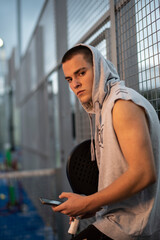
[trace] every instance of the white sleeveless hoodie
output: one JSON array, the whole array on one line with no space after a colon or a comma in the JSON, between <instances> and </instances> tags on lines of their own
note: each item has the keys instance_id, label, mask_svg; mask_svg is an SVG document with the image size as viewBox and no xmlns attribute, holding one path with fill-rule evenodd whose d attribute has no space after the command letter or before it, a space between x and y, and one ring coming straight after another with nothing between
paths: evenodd
<instances>
[{"instance_id":1,"label":"white sleeveless hoodie","mask_svg":"<svg viewBox=\"0 0 160 240\"><path fill-rule=\"evenodd\" d=\"M94 76L92 94L93 108L89 109L85 104L83 107L89 113L95 114L95 141L96 155L99 171L99 178L98 191L108 186L127 170L127 163L122 153L113 128L112 117L112 110L116 100L120 99L133 101L136 104L144 108L149 124L149 129L152 145L156 169L157 179L156 183L153 184L131 197L125 200L104 207L101 211L97 213L97 220L94 224L99 230L114 240L128 240L135 239L156 240L160 240L160 161L160 124L156 113L150 102L134 90L126 87L124 81L120 81L119 77L112 63L105 59L96 48L88 45L80 44L87 47L91 50L93 57Z\"/></svg>"}]
</instances>

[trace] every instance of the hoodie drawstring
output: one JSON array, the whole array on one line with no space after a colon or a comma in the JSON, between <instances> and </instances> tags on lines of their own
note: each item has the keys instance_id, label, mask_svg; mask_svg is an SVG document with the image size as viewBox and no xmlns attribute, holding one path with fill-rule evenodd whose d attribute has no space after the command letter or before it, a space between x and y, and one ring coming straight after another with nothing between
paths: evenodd
<instances>
[{"instance_id":1,"label":"hoodie drawstring","mask_svg":"<svg viewBox=\"0 0 160 240\"><path fill-rule=\"evenodd\" d=\"M93 115L89 114L90 127L91 133L91 161L95 161L96 160L95 151L94 143L93 132L93 121L92 116Z\"/></svg>"}]
</instances>

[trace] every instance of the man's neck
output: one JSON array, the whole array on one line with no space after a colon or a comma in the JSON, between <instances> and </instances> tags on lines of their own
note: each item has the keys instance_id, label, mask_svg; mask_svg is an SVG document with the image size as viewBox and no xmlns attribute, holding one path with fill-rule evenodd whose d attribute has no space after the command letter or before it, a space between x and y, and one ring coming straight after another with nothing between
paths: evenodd
<instances>
[{"instance_id":1,"label":"man's neck","mask_svg":"<svg viewBox=\"0 0 160 240\"><path fill-rule=\"evenodd\" d=\"M93 109L93 103L91 99L89 102L81 104L85 107L88 111L89 111Z\"/></svg>"}]
</instances>

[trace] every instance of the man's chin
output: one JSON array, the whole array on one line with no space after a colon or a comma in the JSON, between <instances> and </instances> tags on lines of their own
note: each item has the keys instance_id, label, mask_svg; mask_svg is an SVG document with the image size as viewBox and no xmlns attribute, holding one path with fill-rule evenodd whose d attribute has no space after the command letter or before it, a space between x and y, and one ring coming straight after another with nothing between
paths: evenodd
<instances>
[{"instance_id":1,"label":"man's chin","mask_svg":"<svg viewBox=\"0 0 160 240\"><path fill-rule=\"evenodd\" d=\"M91 98L88 98L84 96L83 96L79 98L79 100L81 103L82 104L89 104L93 101L92 100Z\"/></svg>"}]
</instances>

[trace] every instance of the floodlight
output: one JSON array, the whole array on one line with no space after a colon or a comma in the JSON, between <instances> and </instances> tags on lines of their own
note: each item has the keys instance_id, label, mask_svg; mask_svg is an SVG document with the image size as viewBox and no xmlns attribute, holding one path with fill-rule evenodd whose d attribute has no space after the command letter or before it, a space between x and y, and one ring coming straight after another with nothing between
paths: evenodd
<instances>
[{"instance_id":1,"label":"floodlight","mask_svg":"<svg viewBox=\"0 0 160 240\"><path fill-rule=\"evenodd\" d=\"M0 47L3 47L4 44L2 39L0 37Z\"/></svg>"}]
</instances>

